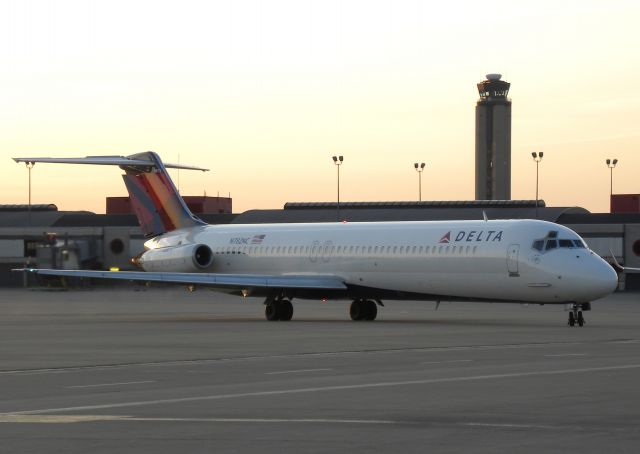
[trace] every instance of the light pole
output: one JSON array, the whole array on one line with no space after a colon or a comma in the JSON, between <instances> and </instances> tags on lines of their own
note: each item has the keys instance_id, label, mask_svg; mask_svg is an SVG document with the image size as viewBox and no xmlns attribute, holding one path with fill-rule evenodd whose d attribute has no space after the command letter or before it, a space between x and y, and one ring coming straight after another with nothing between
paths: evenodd
<instances>
[{"instance_id":1,"label":"light pole","mask_svg":"<svg viewBox=\"0 0 640 454\"><path fill-rule=\"evenodd\" d=\"M340 219L340 166L342 165L343 161L343 156L333 156L332 159L337 168L337 220L339 223Z\"/></svg>"},{"instance_id":2,"label":"light pole","mask_svg":"<svg viewBox=\"0 0 640 454\"><path fill-rule=\"evenodd\" d=\"M539 164L543 157L543 152L532 152L532 156L536 164L536 203L535 207L536 209L535 213L536 219L538 219L538 215L539 195L538 196L539 190Z\"/></svg>"},{"instance_id":3,"label":"light pole","mask_svg":"<svg viewBox=\"0 0 640 454\"><path fill-rule=\"evenodd\" d=\"M423 173L425 167L425 163L424 162L419 164L417 162L413 164L415 169L418 173L419 187L419 201L421 201L421 179L422 171Z\"/></svg>"},{"instance_id":4,"label":"light pole","mask_svg":"<svg viewBox=\"0 0 640 454\"><path fill-rule=\"evenodd\" d=\"M606 164L607 166L610 170L610 213L612 210L612 205L613 185L613 170L616 166L618 162L618 159L606 159Z\"/></svg>"}]
</instances>

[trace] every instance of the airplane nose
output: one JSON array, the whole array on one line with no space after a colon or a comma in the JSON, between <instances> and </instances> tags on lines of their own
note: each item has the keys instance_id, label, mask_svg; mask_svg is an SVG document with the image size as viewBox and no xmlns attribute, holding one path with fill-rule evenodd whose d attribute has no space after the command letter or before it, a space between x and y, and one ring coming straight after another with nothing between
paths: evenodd
<instances>
[{"instance_id":1,"label":"airplane nose","mask_svg":"<svg viewBox=\"0 0 640 454\"><path fill-rule=\"evenodd\" d=\"M594 295L593 299L604 297L612 293L617 289L618 283L618 276L615 270L608 263L602 260L594 268L593 272L590 275L588 282L589 292Z\"/></svg>"}]
</instances>

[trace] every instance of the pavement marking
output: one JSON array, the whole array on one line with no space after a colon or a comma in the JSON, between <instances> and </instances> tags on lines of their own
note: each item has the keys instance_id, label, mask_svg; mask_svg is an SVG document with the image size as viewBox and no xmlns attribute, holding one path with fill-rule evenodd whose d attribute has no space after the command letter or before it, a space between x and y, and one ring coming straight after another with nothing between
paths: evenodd
<instances>
[{"instance_id":1,"label":"pavement marking","mask_svg":"<svg viewBox=\"0 0 640 454\"><path fill-rule=\"evenodd\" d=\"M585 353L567 353L563 354L555 354L543 355L546 357L574 357L589 356L589 354Z\"/></svg>"},{"instance_id":2,"label":"pavement marking","mask_svg":"<svg viewBox=\"0 0 640 454\"><path fill-rule=\"evenodd\" d=\"M191 402L253 397L263 397L283 395L358 389L367 389L388 387L478 381L536 376L549 376L610 371L622 371L640 369L640 364L629 364L627 365L555 370L549 371L537 371L469 376L452 377L390 382L364 383L349 385L343 385L264 391L224 394L150 400L144 401L134 401L117 403L41 409L19 411L0 413L0 415L29 415L103 409L135 407Z\"/></svg>"},{"instance_id":3,"label":"pavement marking","mask_svg":"<svg viewBox=\"0 0 640 454\"><path fill-rule=\"evenodd\" d=\"M305 369L293 370L283 371L267 372L263 374L268 375L276 375L284 374L305 373L310 372L325 371L329 371L333 369L329 368L316 368L314 369Z\"/></svg>"},{"instance_id":4,"label":"pavement marking","mask_svg":"<svg viewBox=\"0 0 640 454\"><path fill-rule=\"evenodd\" d=\"M119 420L123 418L119 416L99 415L28 415L16 414L14 415L0 415L0 423L44 423L49 424L72 423Z\"/></svg>"},{"instance_id":5,"label":"pavement marking","mask_svg":"<svg viewBox=\"0 0 640 454\"><path fill-rule=\"evenodd\" d=\"M150 417L140 417L105 415L35 415L13 414L11 415L0 415L0 423L45 424L77 423L90 422L115 421L156 422L192 422L235 423L302 423L325 424L348 424L371 425L413 424L401 421L381 420L345 419L337 419L319 418L309 419L261 418L194 418Z\"/></svg>"},{"instance_id":6,"label":"pavement marking","mask_svg":"<svg viewBox=\"0 0 640 454\"><path fill-rule=\"evenodd\" d=\"M155 380L148 380L146 381L136 381L128 382L106 383L100 384L80 385L68 386L65 388L87 388L100 387L119 386L139 384L150 383L155 383Z\"/></svg>"},{"instance_id":7,"label":"pavement marking","mask_svg":"<svg viewBox=\"0 0 640 454\"><path fill-rule=\"evenodd\" d=\"M460 423L461 426L474 427L497 428L520 429L533 429L556 430L562 430L566 429L563 427L544 425L522 424L502 423L484 423L470 422L468 423Z\"/></svg>"},{"instance_id":8,"label":"pavement marking","mask_svg":"<svg viewBox=\"0 0 640 454\"><path fill-rule=\"evenodd\" d=\"M455 363L472 362L475 360L467 359L462 359L460 360L450 360L438 361L422 362L418 363L421 364L428 365L431 364L440 364Z\"/></svg>"},{"instance_id":9,"label":"pavement marking","mask_svg":"<svg viewBox=\"0 0 640 454\"><path fill-rule=\"evenodd\" d=\"M178 422L210 422L233 423L317 423L340 424L408 424L402 421L384 420L366 420L358 419L354 420L346 419L329 419L325 418L313 419L296 419L274 418L172 418L150 417L128 417L127 421Z\"/></svg>"},{"instance_id":10,"label":"pavement marking","mask_svg":"<svg viewBox=\"0 0 640 454\"><path fill-rule=\"evenodd\" d=\"M0 375L34 375L54 373L65 373L89 370L118 369L132 367L156 367L215 364L219 363L243 361L258 361L276 359L328 357L367 354L382 354L404 352L423 352L428 353L432 352L453 351L480 350L520 349L529 348L544 348L561 345L563 346L588 344L590 342L574 341L567 342L549 342L514 344L476 345L439 347L419 347L384 349L351 350L332 352L297 353L277 355L228 357L218 358L201 358L180 360L136 362L128 363L61 367L26 369L17 369L0 371ZM611 343L615 341L607 341Z\"/></svg>"},{"instance_id":11,"label":"pavement marking","mask_svg":"<svg viewBox=\"0 0 640 454\"><path fill-rule=\"evenodd\" d=\"M204 418L182 417L142 417L115 415L42 415L6 414L0 416L0 423L21 424L62 424L108 422L179 422L191 423L274 424L319 424L382 425L425 425L424 421L390 420L344 419L316 418L222 418L218 417ZM439 423L425 423L429 426L458 427L490 429L541 430L579 430L584 428L559 425L521 424L509 423L491 423L473 422Z\"/></svg>"}]
</instances>

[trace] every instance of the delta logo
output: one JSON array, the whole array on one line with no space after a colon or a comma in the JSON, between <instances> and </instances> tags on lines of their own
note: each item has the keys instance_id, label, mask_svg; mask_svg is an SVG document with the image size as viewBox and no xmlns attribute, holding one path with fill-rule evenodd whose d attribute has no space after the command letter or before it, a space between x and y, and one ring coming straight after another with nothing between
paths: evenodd
<instances>
[{"instance_id":1,"label":"delta logo","mask_svg":"<svg viewBox=\"0 0 640 454\"><path fill-rule=\"evenodd\" d=\"M487 231L481 230L480 231L473 230L469 231L459 231L453 240L453 242L500 242L502 239L503 231L495 231L491 230ZM447 244L451 242L451 230L442 236L438 243L443 243Z\"/></svg>"}]
</instances>

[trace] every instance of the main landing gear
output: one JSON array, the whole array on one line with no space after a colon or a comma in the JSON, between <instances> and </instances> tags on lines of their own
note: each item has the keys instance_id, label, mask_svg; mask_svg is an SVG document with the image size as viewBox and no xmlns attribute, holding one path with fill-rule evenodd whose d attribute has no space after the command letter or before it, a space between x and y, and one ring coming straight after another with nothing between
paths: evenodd
<instances>
[{"instance_id":1,"label":"main landing gear","mask_svg":"<svg viewBox=\"0 0 640 454\"><path fill-rule=\"evenodd\" d=\"M371 300L357 299L359 300L354 300L350 306L350 316L352 320L357 321L364 320L371 321L376 319L377 313L377 306L375 301Z\"/></svg>"},{"instance_id":2,"label":"main landing gear","mask_svg":"<svg viewBox=\"0 0 640 454\"><path fill-rule=\"evenodd\" d=\"M267 320L272 321L291 321L293 314L293 306L290 300L283 297L279 297L277 298L268 298L265 302L265 316Z\"/></svg>"},{"instance_id":3,"label":"main landing gear","mask_svg":"<svg viewBox=\"0 0 640 454\"><path fill-rule=\"evenodd\" d=\"M268 321L288 321L292 319L293 313L293 307L291 300L282 295L268 297L265 301L265 316ZM372 300L358 299L353 301L350 307L350 316L352 320L357 321L363 320L370 321L375 320L377 316L377 304L383 305L379 300Z\"/></svg>"},{"instance_id":4,"label":"main landing gear","mask_svg":"<svg viewBox=\"0 0 640 454\"><path fill-rule=\"evenodd\" d=\"M591 307L590 303L574 303L570 305L569 310L568 325L572 327L576 325L576 323L581 327L585 325L585 320L583 315L583 311L590 311Z\"/></svg>"}]
</instances>

